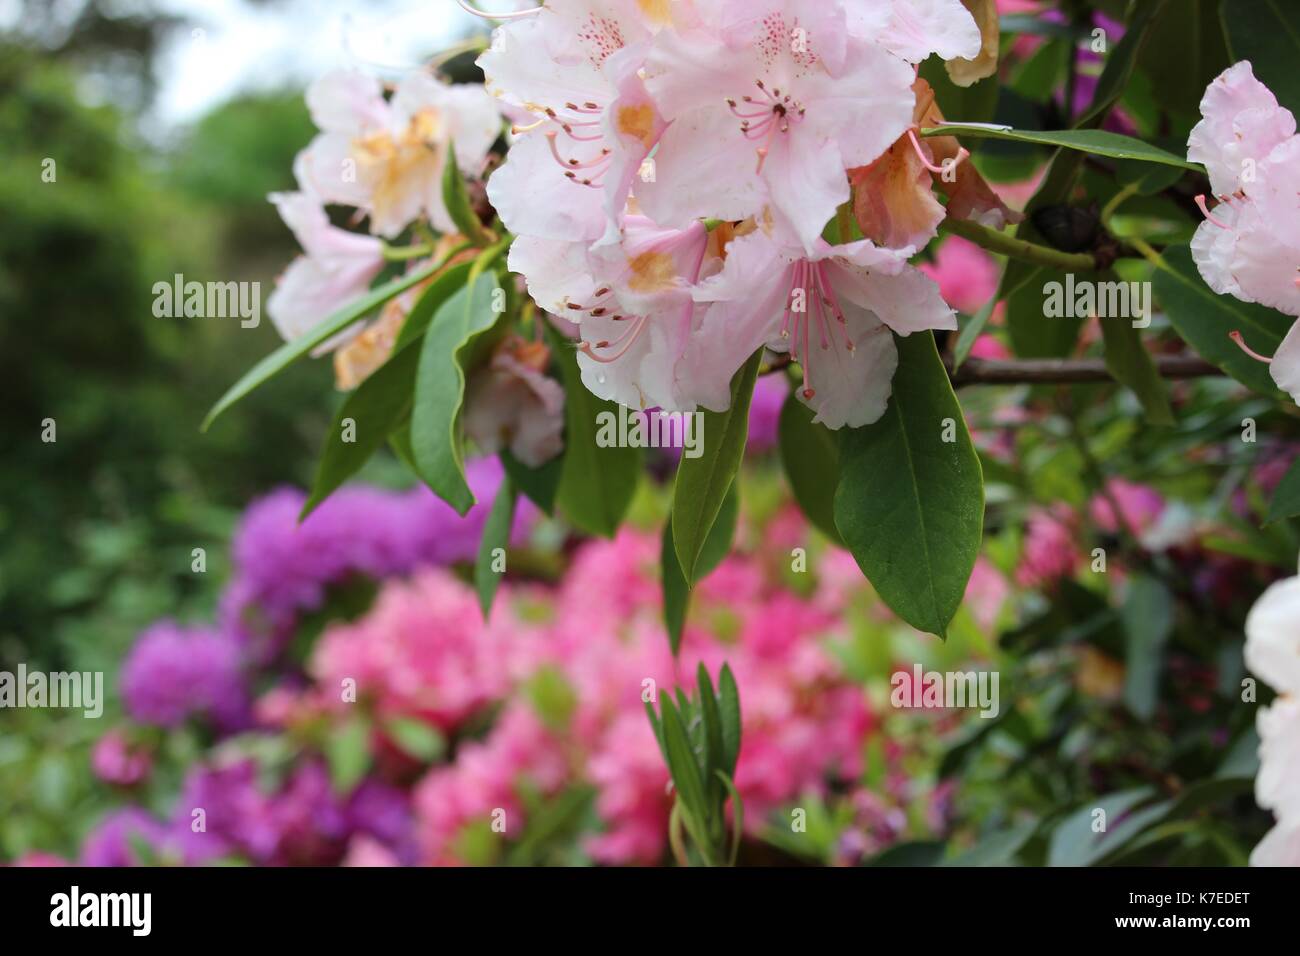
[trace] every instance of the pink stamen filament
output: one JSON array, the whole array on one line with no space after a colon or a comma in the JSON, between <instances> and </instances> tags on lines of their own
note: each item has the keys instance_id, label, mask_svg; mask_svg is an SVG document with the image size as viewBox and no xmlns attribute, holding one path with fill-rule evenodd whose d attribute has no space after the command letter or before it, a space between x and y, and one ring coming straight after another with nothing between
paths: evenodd
<instances>
[{"instance_id":1,"label":"pink stamen filament","mask_svg":"<svg viewBox=\"0 0 1300 956\"><path fill-rule=\"evenodd\" d=\"M935 165L924 152L914 129L908 129L907 134L915 152L925 168L933 174L941 175L947 171L945 166ZM956 157L950 163L953 170L970 156L969 150L961 146Z\"/></svg>"},{"instance_id":2,"label":"pink stamen filament","mask_svg":"<svg viewBox=\"0 0 1300 956\"><path fill-rule=\"evenodd\" d=\"M1232 340L1246 355L1260 362L1267 364L1271 364L1274 359L1262 355L1256 352L1247 345L1240 331L1234 330L1228 334Z\"/></svg>"},{"instance_id":3,"label":"pink stamen filament","mask_svg":"<svg viewBox=\"0 0 1300 956\"><path fill-rule=\"evenodd\" d=\"M644 316L638 316L632 328L613 341L603 341L593 344L587 341L581 342L578 349L593 360L602 364L610 364L619 360L633 347L648 323L648 319ZM596 350L603 349L617 348L622 343L622 348L615 354L611 356L602 356L597 354Z\"/></svg>"},{"instance_id":4,"label":"pink stamen filament","mask_svg":"<svg viewBox=\"0 0 1300 956\"><path fill-rule=\"evenodd\" d=\"M1207 221L1220 228L1226 229L1231 228L1226 224L1213 216L1206 203L1206 198L1204 194L1200 194L1195 197L1195 202Z\"/></svg>"}]
</instances>

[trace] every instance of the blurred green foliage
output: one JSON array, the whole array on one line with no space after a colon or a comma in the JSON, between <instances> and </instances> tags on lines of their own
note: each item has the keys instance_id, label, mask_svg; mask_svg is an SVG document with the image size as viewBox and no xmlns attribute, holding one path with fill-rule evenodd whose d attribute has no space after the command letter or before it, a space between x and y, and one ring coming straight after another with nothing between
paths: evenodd
<instances>
[{"instance_id":1,"label":"blurred green foliage","mask_svg":"<svg viewBox=\"0 0 1300 956\"><path fill-rule=\"evenodd\" d=\"M0 55L0 256L0 432L5 466L0 473L0 661L52 666L72 660L104 667L119 657L137 630L162 613L182 616L208 607L223 576L221 557L234 513L254 495L281 481L302 481L329 414L330 373L318 365L305 365L268 388L255 410L230 416L206 436L197 430L204 411L231 379L279 341L268 319L247 330L235 319L154 317L152 286L179 273L196 280L260 282L263 302L295 246L265 196L272 189L292 188L292 156L309 138L310 122L297 94L236 100L211 113L168 152L150 147L134 134L131 119L110 107L86 107L77 98L77 76L58 62L9 46ZM191 571L192 548L210 552L206 575ZM45 419L55 420L55 442L41 441Z\"/></svg>"}]
</instances>

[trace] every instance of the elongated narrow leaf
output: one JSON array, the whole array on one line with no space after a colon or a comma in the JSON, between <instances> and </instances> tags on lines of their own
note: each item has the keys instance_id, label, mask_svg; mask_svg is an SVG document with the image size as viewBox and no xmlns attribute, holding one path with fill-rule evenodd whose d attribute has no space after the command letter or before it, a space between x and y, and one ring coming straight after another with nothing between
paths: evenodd
<instances>
[{"instance_id":1,"label":"elongated narrow leaf","mask_svg":"<svg viewBox=\"0 0 1300 956\"><path fill-rule=\"evenodd\" d=\"M446 301L438 311L425 334L421 347L411 425L411 445L420 476L432 489L463 516L476 501L464 476L463 441L460 421L467 375L466 360L477 338L495 326L501 315L493 309L497 286L495 274L487 271Z\"/></svg>"},{"instance_id":2,"label":"elongated narrow leaf","mask_svg":"<svg viewBox=\"0 0 1300 956\"><path fill-rule=\"evenodd\" d=\"M697 823L702 825L708 816L702 775L681 716L672 701L665 696L662 702L662 726L665 748L671 776L679 797L687 810Z\"/></svg>"},{"instance_id":3,"label":"elongated narrow leaf","mask_svg":"<svg viewBox=\"0 0 1300 956\"><path fill-rule=\"evenodd\" d=\"M1121 315L1098 319L1103 335L1106 365L1114 377L1136 395L1143 407L1147 420L1153 425L1172 426L1175 421L1164 384L1149 353L1145 347L1140 329L1134 327L1132 319ZM1111 273L1104 276L1105 281L1120 283L1119 277ZM1132 288L1125 283L1115 288ZM1131 308L1126 311L1132 314L1137 309Z\"/></svg>"},{"instance_id":4,"label":"elongated narrow leaf","mask_svg":"<svg viewBox=\"0 0 1300 956\"><path fill-rule=\"evenodd\" d=\"M1265 355L1273 354L1287 333L1293 320L1272 309L1217 294L1204 283L1186 246L1170 247L1162 254L1165 267L1156 270L1153 277L1154 294L1180 336L1203 357L1243 384L1263 394L1276 395L1278 391L1265 365L1243 353L1228 336L1233 331L1240 331L1251 348Z\"/></svg>"},{"instance_id":5,"label":"elongated narrow leaf","mask_svg":"<svg viewBox=\"0 0 1300 956\"><path fill-rule=\"evenodd\" d=\"M1200 166L1141 140L1099 129L1080 129L1057 131L1040 131L1018 130L990 124L949 123L938 127L930 127L920 130L923 136L953 136L965 138L986 138L1052 146L1115 159L1146 162L1200 171Z\"/></svg>"},{"instance_id":6,"label":"elongated narrow leaf","mask_svg":"<svg viewBox=\"0 0 1300 956\"><path fill-rule=\"evenodd\" d=\"M498 557L503 556L508 548L514 520L517 493L508 475L502 481L482 533L475 569L475 583L481 609L485 620L489 618L494 598L504 571L496 568Z\"/></svg>"},{"instance_id":7,"label":"elongated narrow leaf","mask_svg":"<svg viewBox=\"0 0 1300 956\"><path fill-rule=\"evenodd\" d=\"M1281 105L1300 116L1300 29L1300 7L1292 0L1223 0L1222 19L1233 61L1250 60L1255 76L1271 90Z\"/></svg>"},{"instance_id":8,"label":"elongated narrow leaf","mask_svg":"<svg viewBox=\"0 0 1300 956\"><path fill-rule=\"evenodd\" d=\"M786 399L779 416L778 435L780 456L795 500L811 523L835 542L840 543L839 532L834 523L833 498L840 474L838 439L827 427L813 421L815 413L801 402L793 392Z\"/></svg>"},{"instance_id":9,"label":"elongated narrow leaf","mask_svg":"<svg viewBox=\"0 0 1300 956\"><path fill-rule=\"evenodd\" d=\"M669 634L670 646L674 655L678 653L689 608L692 589L681 570L672 536L671 518L665 522L661 551L661 576L663 592L665 623ZM699 574L701 580L714 570L728 554L738 521L739 509L739 495L737 483L733 483L701 554Z\"/></svg>"},{"instance_id":10,"label":"elongated narrow leaf","mask_svg":"<svg viewBox=\"0 0 1300 956\"><path fill-rule=\"evenodd\" d=\"M984 494L980 464L931 334L917 334L897 340L900 360L887 410L878 423L844 432L841 453L841 478L834 505L837 528L869 580L886 603L908 624L942 637L962 601L982 537Z\"/></svg>"},{"instance_id":11,"label":"elongated narrow leaf","mask_svg":"<svg viewBox=\"0 0 1300 956\"><path fill-rule=\"evenodd\" d=\"M482 225L471 205L465 183L457 162L454 144L449 142L442 179L442 194L444 205L452 221L462 235L478 246L486 245L487 237Z\"/></svg>"},{"instance_id":12,"label":"elongated narrow leaf","mask_svg":"<svg viewBox=\"0 0 1300 956\"><path fill-rule=\"evenodd\" d=\"M741 708L737 683L729 665L724 663L719 675L718 691L719 699L719 708L722 724L725 764L724 769L728 776L734 777L735 770L741 747L742 733Z\"/></svg>"},{"instance_id":13,"label":"elongated narrow leaf","mask_svg":"<svg viewBox=\"0 0 1300 956\"><path fill-rule=\"evenodd\" d=\"M683 457L678 469L674 489L672 519L674 543L684 576L692 584L699 580L701 554L742 461L747 443L750 405L763 350L759 349L735 375L732 382L730 407L725 413L703 412L701 418L702 435L697 436L701 452L698 458Z\"/></svg>"},{"instance_id":14,"label":"elongated narrow leaf","mask_svg":"<svg viewBox=\"0 0 1300 956\"><path fill-rule=\"evenodd\" d=\"M304 519L323 501L361 468L388 438L391 432L409 416L412 407L414 383L419 356L419 347L408 347L401 350L367 378L344 402L331 429L313 484L312 493L302 509L300 520Z\"/></svg>"},{"instance_id":15,"label":"elongated narrow leaf","mask_svg":"<svg viewBox=\"0 0 1300 956\"><path fill-rule=\"evenodd\" d=\"M697 670L697 682L699 697L700 715L703 723L704 755L703 769L709 804L713 805L720 802L722 795L718 789L719 781L714 774L725 773L725 759L726 755L722 734L722 722L717 698L705 665L700 661Z\"/></svg>"},{"instance_id":16,"label":"elongated narrow leaf","mask_svg":"<svg viewBox=\"0 0 1300 956\"><path fill-rule=\"evenodd\" d=\"M642 469L641 449L613 445L601 447L599 441L602 422L619 422L619 405L596 398L583 384L573 344L547 325L547 331L554 359L560 370L566 393L566 418L565 449L556 497L558 507L580 530L595 535L612 538L621 523L635 493Z\"/></svg>"},{"instance_id":17,"label":"elongated narrow leaf","mask_svg":"<svg viewBox=\"0 0 1300 956\"><path fill-rule=\"evenodd\" d=\"M430 277L440 267L436 264L430 264L374 289L359 299L334 313L304 335L285 344L261 360L232 386L211 409L203 422L202 429L206 430L220 415L248 394L319 345L345 329L389 300Z\"/></svg>"},{"instance_id":18,"label":"elongated narrow leaf","mask_svg":"<svg viewBox=\"0 0 1300 956\"><path fill-rule=\"evenodd\" d=\"M303 519L349 478L360 470L395 428L409 417L413 404L420 349L410 345L424 333L432 317L447 299L464 286L471 264L456 265L437 277L421 295L403 323L389 359L350 394L336 417L318 468L311 495L302 512Z\"/></svg>"}]
</instances>

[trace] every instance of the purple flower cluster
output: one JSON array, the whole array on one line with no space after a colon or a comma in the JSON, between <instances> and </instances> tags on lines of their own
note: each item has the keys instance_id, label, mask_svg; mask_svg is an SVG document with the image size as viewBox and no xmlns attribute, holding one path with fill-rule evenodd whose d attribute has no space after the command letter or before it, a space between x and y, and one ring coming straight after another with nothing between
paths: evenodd
<instances>
[{"instance_id":1,"label":"purple flower cluster","mask_svg":"<svg viewBox=\"0 0 1300 956\"><path fill-rule=\"evenodd\" d=\"M420 565L441 565L474 559L490 505L502 478L502 467L495 457L467 462L467 480L478 502L464 518L423 486L401 493L362 487L345 488L337 492L300 523L298 519L307 496L295 489L281 489L251 505L234 537L233 558L236 574L222 598L221 624L244 641L251 656L259 660L276 650L303 614L321 608L329 588L356 576L377 580L409 572ZM515 534L522 534L536 513L524 502L517 510Z\"/></svg>"},{"instance_id":2,"label":"purple flower cluster","mask_svg":"<svg viewBox=\"0 0 1300 956\"><path fill-rule=\"evenodd\" d=\"M319 761L301 764L277 787L265 788L258 762L248 757L219 765L200 765L190 770L170 821L161 820L134 806L107 816L84 841L80 864L90 866L128 866L151 862L200 865L233 856L262 865L328 865L338 863L352 838L363 837L399 862L412 863L417 856L409 801L403 792L376 780L365 781L345 799L335 793L327 770Z\"/></svg>"},{"instance_id":3,"label":"purple flower cluster","mask_svg":"<svg viewBox=\"0 0 1300 956\"><path fill-rule=\"evenodd\" d=\"M120 671L120 686L128 714L139 722L166 727L176 727L192 715L206 715L217 727L228 731L240 729L248 723L249 703L243 679L240 647L226 634L220 631L182 628L167 619L154 624L138 637Z\"/></svg>"}]
</instances>

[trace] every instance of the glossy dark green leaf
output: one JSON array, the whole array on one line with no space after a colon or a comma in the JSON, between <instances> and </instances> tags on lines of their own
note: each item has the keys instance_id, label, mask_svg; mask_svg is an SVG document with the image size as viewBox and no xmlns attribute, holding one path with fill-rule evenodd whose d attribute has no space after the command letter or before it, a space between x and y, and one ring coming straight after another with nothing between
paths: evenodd
<instances>
[{"instance_id":1,"label":"glossy dark green leaf","mask_svg":"<svg viewBox=\"0 0 1300 956\"><path fill-rule=\"evenodd\" d=\"M463 515L476 502L465 478L461 414L468 372L474 364L469 360L478 339L496 326L501 316L495 308L498 287L494 272L484 272L445 302L431 321L421 346L411 421L411 445L420 476L435 493Z\"/></svg>"},{"instance_id":2,"label":"glossy dark green leaf","mask_svg":"<svg viewBox=\"0 0 1300 956\"><path fill-rule=\"evenodd\" d=\"M1243 353L1228 336L1233 331L1240 331L1251 348L1267 356L1275 352L1294 320L1272 309L1217 294L1207 286L1198 271L1187 245L1167 248L1162 257L1166 267L1155 270L1153 278L1155 296L1180 336L1201 356L1243 384L1263 394L1277 395L1278 391L1269 373L1268 367Z\"/></svg>"},{"instance_id":3,"label":"glossy dark green leaf","mask_svg":"<svg viewBox=\"0 0 1300 956\"><path fill-rule=\"evenodd\" d=\"M833 504L834 490L838 486L840 474L838 440L833 432L820 423L814 424L815 413L800 401L792 390L781 409L778 425L778 436L780 457L795 500L811 523L835 542L840 543L839 532L834 523Z\"/></svg>"},{"instance_id":4,"label":"glossy dark green leaf","mask_svg":"<svg viewBox=\"0 0 1300 956\"><path fill-rule=\"evenodd\" d=\"M521 462L505 448L499 456L507 475L518 490L548 515L553 515L558 488L563 466L563 452L535 469Z\"/></svg>"},{"instance_id":5,"label":"glossy dark green leaf","mask_svg":"<svg viewBox=\"0 0 1300 956\"><path fill-rule=\"evenodd\" d=\"M596 398L583 384L573 344L548 325L547 332L554 360L560 371L566 394L566 418L565 449L555 500L559 508L576 527L589 534L611 537L616 533L635 494L642 470L642 457L640 449L625 447L600 447L598 437L602 415L609 415L618 421L619 405Z\"/></svg>"},{"instance_id":6,"label":"glossy dark green leaf","mask_svg":"<svg viewBox=\"0 0 1300 956\"><path fill-rule=\"evenodd\" d=\"M988 138L1054 147L1121 160L1138 161L1176 167L1188 170L1198 170L1202 168L1180 156L1134 138L1098 129L1078 129L1058 131L1017 130L989 124L949 123L942 126L922 128L922 136L955 136L963 140Z\"/></svg>"},{"instance_id":7,"label":"glossy dark green leaf","mask_svg":"<svg viewBox=\"0 0 1300 956\"><path fill-rule=\"evenodd\" d=\"M1223 0L1222 19L1233 61L1250 60L1255 77L1269 87L1281 105L1300 116L1300 6L1292 0Z\"/></svg>"},{"instance_id":8,"label":"glossy dark green leaf","mask_svg":"<svg viewBox=\"0 0 1300 956\"><path fill-rule=\"evenodd\" d=\"M722 413L707 411L701 413L702 434L698 437L701 453L697 458L683 456L676 475L672 512L673 538L680 565L688 584L698 581L701 575L701 555L743 459L748 437L750 405L763 350L759 349L733 377L730 408Z\"/></svg>"},{"instance_id":9,"label":"glossy dark green leaf","mask_svg":"<svg viewBox=\"0 0 1300 956\"><path fill-rule=\"evenodd\" d=\"M689 609L691 590L681 570L672 536L671 518L665 522L661 547L661 576L663 592L665 622L673 655L677 654ZM714 570L728 554L738 521L739 509L739 493L734 482L701 554L699 575L701 580Z\"/></svg>"},{"instance_id":10,"label":"glossy dark green leaf","mask_svg":"<svg viewBox=\"0 0 1300 956\"><path fill-rule=\"evenodd\" d=\"M931 334L920 333L897 339L899 363L886 413L876 424L843 432L841 450L841 480L834 501L835 521L848 548L877 592L898 616L916 628L942 637L962 601L979 549L983 530L984 494L981 466Z\"/></svg>"},{"instance_id":11,"label":"glossy dark green leaf","mask_svg":"<svg viewBox=\"0 0 1300 956\"><path fill-rule=\"evenodd\" d=\"M511 531L513 527L517 493L508 475L502 480L482 533L474 573L476 589L481 609L485 620L489 618L493 601L503 573L493 568L498 548L504 554L509 547Z\"/></svg>"},{"instance_id":12,"label":"glossy dark green leaf","mask_svg":"<svg viewBox=\"0 0 1300 956\"><path fill-rule=\"evenodd\" d=\"M735 770L742 742L742 729L741 708L737 684L733 673L728 664L724 664L720 672L718 684L719 710L722 722L725 769L728 776L734 777Z\"/></svg>"}]
</instances>

